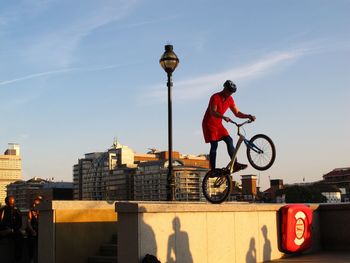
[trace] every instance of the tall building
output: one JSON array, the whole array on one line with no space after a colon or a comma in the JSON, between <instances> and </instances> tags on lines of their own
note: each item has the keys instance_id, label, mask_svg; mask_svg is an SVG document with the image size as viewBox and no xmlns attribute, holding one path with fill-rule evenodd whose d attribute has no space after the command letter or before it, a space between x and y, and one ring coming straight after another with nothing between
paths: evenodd
<instances>
[{"instance_id":1,"label":"tall building","mask_svg":"<svg viewBox=\"0 0 350 263\"><path fill-rule=\"evenodd\" d=\"M138 165L138 169L133 177L133 196L135 200L158 201L156 200L167 201L167 189L168 183L167 179L168 171L168 160L162 159L158 161L143 162ZM201 188L201 184L204 176L208 170L205 168L190 166L185 165L182 160L174 160L173 165L173 172L175 176L175 200L180 201L195 201L204 200Z\"/></svg>"},{"instance_id":2,"label":"tall building","mask_svg":"<svg viewBox=\"0 0 350 263\"><path fill-rule=\"evenodd\" d=\"M42 196L45 201L58 200L73 200L73 183L69 182L55 182L46 180L36 177L32 178L32 179L25 181L20 180L10 184L7 187L7 194L15 197L16 202L16 206L22 209L29 209L31 206L34 199L38 196Z\"/></svg>"},{"instance_id":3,"label":"tall building","mask_svg":"<svg viewBox=\"0 0 350 263\"><path fill-rule=\"evenodd\" d=\"M21 165L20 148L18 144L13 143L9 143L8 148L3 155L0 155L0 203L4 204L4 200L7 194L6 191L6 186L22 178Z\"/></svg>"},{"instance_id":4,"label":"tall building","mask_svg":"<svg viewBox=\"0 0 350 263\"><path fill-rule=\"evenodd\" d=\"M276 192L280 192L280 190L284 189L283 179L271 179L270 182L270 188L266 189L262 194L263 194L263 198L265 202L282 202L281 196L280 195L276 196Z\"/></svg>"},{"instance_id":5,"label":"tall building","mask_svg":"<svg viewBox=\"0 0 350 263\"><path fill-rule=\"evenodd\" d=\"M256 175L242 175L242 193L244 200L253 201L257 195L257 189L256 185L257 177Z\"/></svg>"},{"instance_id":6,"label":"tall building","mask_svg":"<svg viewBox=\"0 0 350 263\"><path fill-rule=\"evenodd\" d=\"M115 143L112 147L104 152L97 152L85 154L85 157L79 160L73 167L74 199L85 200L166 200L167 194L168 152L152 149L149 153L143 154L134 153L129 147ZM209 167L209 162L207 156L182 155L178 152L173 152L175 181L176 187L176 200L199 200L203 199L200 187L202 179Z\"/></svg>"}]
</instances>

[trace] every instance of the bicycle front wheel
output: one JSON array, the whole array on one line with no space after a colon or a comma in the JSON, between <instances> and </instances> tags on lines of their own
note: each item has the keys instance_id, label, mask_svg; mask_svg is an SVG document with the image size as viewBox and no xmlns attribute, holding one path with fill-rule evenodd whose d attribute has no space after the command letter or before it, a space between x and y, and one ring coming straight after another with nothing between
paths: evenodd
<instances>
[{"instance_id":1,"label":"bicycle front wheel","mask_svg":"<svg viewBox=\"0 0 350 263\"><path fill-rule=\"evenodd\" d=\"M254 136L253 136L247 145L247 157L249 162L252 166L253 167L258 170L266 170L270 168L273 164L275 160L276 154L276 152L274 144L272 140L267 136L263 134L258 134Z\"/></svg>"},{"instance_id":2,"label":"bicycle front wheel","mask_svg":"<svg viewBox=\"0 0 350 263\"><path fill-rule=\"evenodd\" d=\"M208 201L212 203L217 204L224 202L229 196L231 192L232 186L232 182L231 177L228 170L218 169L214 170L216 171L209 171L205 176L202 183L202 187L203 193L205 197Z\"/></svg>"}]
</instances>

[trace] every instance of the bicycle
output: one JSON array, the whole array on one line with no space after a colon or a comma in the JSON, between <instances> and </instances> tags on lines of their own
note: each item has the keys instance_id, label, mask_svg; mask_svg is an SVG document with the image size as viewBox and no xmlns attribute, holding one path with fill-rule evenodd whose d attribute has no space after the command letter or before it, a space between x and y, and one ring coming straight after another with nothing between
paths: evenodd
<instances>
[{"instance_id":1,"label":"bicycle","mask_svg":"<svg viewBox=\"0 0 350 263\"><path fill-rule=\"evenodd\" d=\"M276 150L273 141L267 136L263 134L258 134L254 136L249 140L245 138L245 136L241 134L240 129L244 125L253 121L248 120L240 124L231 120L231 123L235 124L237 128L237 134L239 138L236 144L235 150L229 163L225 168L211 170L203 177L202 188L204 196L209 202L218 204L227 200L233 188L233 184L231 176L234 172L234 164L236 160L237 154L242 142L244 142L247 148L247 158L252 167L261 171L269 169L274 163L276 156Z\"/></svg>"}]
</instances>

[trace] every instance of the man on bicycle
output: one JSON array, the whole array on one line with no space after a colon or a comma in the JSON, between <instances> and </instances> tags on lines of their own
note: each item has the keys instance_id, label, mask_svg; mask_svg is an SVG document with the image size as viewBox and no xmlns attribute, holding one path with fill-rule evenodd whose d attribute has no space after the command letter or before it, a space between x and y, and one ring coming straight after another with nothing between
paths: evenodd
<instances>
[{"instance_id":1,"label":"man on bicycle","mask_svg":"<svg viewBox=\"0 0 350 263\"><path fill-rule=\"evenodd\" d=\"M233 122L230 118L224 115L228 108L232 111L235 116L239 118L247 118L253 121L257 118L252 115L240 112L235 103L231 95L236 92L237 89L235 84L231 80L227 80L223 85L224 89L220 92L213 94L210 99L209 104L203 119L202 124L203 131L204 137L206 143L210 143L211 146L209 155L210 161L211 170L214 170L216 167L216 154L219 141L223 140L226 144L228 153L231 159L234 152L234 148L233 141L228 132L222 123L222 118L227 122ZM239 163L236 161L234 165L234 172L247 168L247 165Z\"/></svg>"}]
</instances>

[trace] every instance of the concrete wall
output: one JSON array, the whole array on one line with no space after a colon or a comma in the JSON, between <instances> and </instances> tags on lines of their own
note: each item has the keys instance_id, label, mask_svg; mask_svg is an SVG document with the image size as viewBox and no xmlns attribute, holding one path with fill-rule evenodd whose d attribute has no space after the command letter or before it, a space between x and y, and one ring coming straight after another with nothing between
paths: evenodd
<instances>
[{"instance_id":1,"label":"concrete wall","mask_svg":"<svg viewBox=\"0 0 350 263\"><path fill-rule=\"evenodd\" d=\"M97 255L102 244L110 242L113 234L118 233L118 263L139 263L147 253L156 255L162 262L201 263L239 263L262 262L280 258L285 255L279 250L279 220L278 211L285 204L253 204L228 202L220 205L215 205L206 203L164 202L121 202L109 203L102 201L53 201L40 204L39 237L39 263L87 262L88 257ZM324 204L310 206L313 210L313 246L308 252L324 249L330 250L350 250L350 204ZM0 244L1 251L6 251L7 244Z\"/></svg>"},{"instance_id":2,"label":"concrete wall","mask_svg":"<svg viewBox=\"0 0 350 263\"><path fill-rule=\"evenodd\" d=\"M40 212L39 223L39 263L62 263L73 262L78 263L82 262L86 263L89 256L97 255L101 244L109 242L112 238L113 234L117 233L117 217L114 208L114 203L109 203L102 201L53 201L51 202L43 202L39 207Z\"/></svg>"},{"instance_id":3,"label":"concrete wall","mask_svg":"<svg viewBox=\"0 0 350 263\"><path fill-rule=\"evenodd\" d=\"M204 203L178 203L116 202L116 209L118 216L118 263L140 262L147 253L156 255L161 262L172 263L176 262L187 263L199 262L204 263L223 263L227 262L236 263L264 262L281 258L284 254L279 251L278 228L278 211L282 205L260 204L227 203L220 205L215 205ZM319 249L318 218L316 214L314 222L314 241L313 250Z\"/></svg>"},{"instance_id":4,"label":"concrete wall","mask_svg":"<svg viewBox=\"0 0 350 263\"><path fill-rule=\"evenodd\" d=\"M320 220L321 227L320 232L322 249L327 250L335 250L350 251L350 203L344 203L340 204L323 204L319 206L318 212Z\"/></svg>"}]
</instances>

